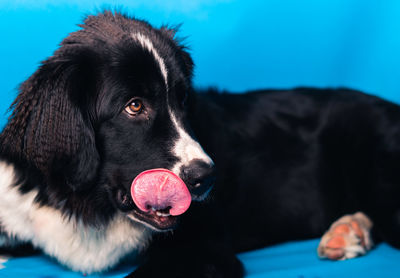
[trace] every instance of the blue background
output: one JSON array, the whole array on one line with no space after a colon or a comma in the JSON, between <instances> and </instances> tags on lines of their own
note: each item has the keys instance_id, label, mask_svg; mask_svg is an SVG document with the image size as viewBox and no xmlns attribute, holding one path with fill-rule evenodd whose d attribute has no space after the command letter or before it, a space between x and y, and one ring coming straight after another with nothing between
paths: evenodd
<instances>
[{"instance_id":1,"label":"blue background","mask_svg":"<svg viewBox=\"0 0 400 278\"><path fill-rule=\"evenodd\" d=\"M0 79L0 93L7 104L15 97L15 87L35 70L39 62L52 54L61 40L70 32L76 30L84 15L106 7L121 7L130 14L149 20L153 24L159 27L162 23L177 24L183 23L179 36L187 37L186 41L189 46L196 65L195 84L199 86L214 86L235 91L264 87L284 88L298 86L346 86L362 90L400 103L400 0L336 0L332 1L310 0L177 0L98 1L76 0L0 0Z\"/></svg>"},{"instance_id":2,"label":"blue background","mask_svg":"<svg viewBox=\"0 0 400 278\"><path fill-rule=\"evenodd\" d=\"M179 0L97 1L75 0L18 0L10 1L0 0L0 127L5 123L5 111L16 95L17 86L35 71L40 61L51 55L61 41L68 33L78 29L77 25L83 18L84 14L95 12L104 7L121 7L125 11L140 18L146 19L156 26L166 23L173 24L184 23L178 35L186 38L196 65L194 82L199 87L214 86L236 92L264 87L283 88L302 86L332 87L343 86L359 89L385 98L400 103L400 0L336 0L332 1L312 0ZM240 257L244 262L251 277L400 277L400 253L384 244L379 245L377 250L362 258L343 262L318 261L315 250L318 240L287 244L244 254ZM14 259L7 263L8 267L0 272L0 277L58 277L82 277L66 270L45 257ZM125 270L118 270L110 276L121 277Z\"/></svg>"}]
</instances>

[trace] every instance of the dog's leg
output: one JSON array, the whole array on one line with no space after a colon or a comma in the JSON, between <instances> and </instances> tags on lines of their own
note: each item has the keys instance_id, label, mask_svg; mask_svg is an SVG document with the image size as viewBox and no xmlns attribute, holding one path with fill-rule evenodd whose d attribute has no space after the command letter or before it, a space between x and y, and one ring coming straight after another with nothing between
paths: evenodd
<instances>
[{"instance_id":1,"label":"dog's leg","mask_svg":"<svg viewBox=\"0 0 400 278\"><path fill-rule=\"evenodd\" d=\"M3 246L5 246L7 241L7 238L5 234L3 233L2 232L1 227L0 225L0 269L4 268L4 265L3 265L9 258L9 256L4 253L6 252L2 252L1 249L3 249Z\"/></svg>"},{"instance_id":2,"label":"dog's leg","mask_svg":"<svg viewBox=\"0 0 400 278\"><path fill-rule=\"evenodd\" d=\"M328 231L323 236L318 247L318 254L320 258L327 258L333 260L341 260L353 258L364 254L372 248L373 244L370 232L373 225L372 221L363 213L359 212L351 215L345 215L332 224Z\"/></svg>"},{"instance_id":3,"label":"dog's leg","mask_svg":"<svg viewBox=\"0 0 400 278\"><path fill-rule=\"evenodd\" d=\"M8 260L13 257L18 257L27 256L39 253L39 250L35 249L30 243L27 243L19 241L15 238L13 239L9 237L5 233L1 231L1 225L0 227L0 269L4 268L4 263Z\"/></svg>"},{"instance_id":4,"label":"dog's leg","mask_svg":"<svg viewBox=\"0 0 400 278\"><path fill-rule=\"evenodd\" d=\"M6 260L10 259L6 256L0 256L0 269L4 268L3 262L4 263L8 261Z\"/></svg>"},{"instance_id":5,"label":"dog's leg","mask_svg":"<svg viewBox=\"0 0 400 278\"><path fill-rule=\"evenodd\" d=\"M135 272L128 276L134 278L160 277L167 278L185 277L202 278L210 277L231 278L240 278L244 276L244 268L231 247L231 243L229 238L226 233L221 211L219 207L215 207L211 204L199 204L193 203L190 211L182 219L180 226L176 229L172 235L162 234L153 238L153 242L147 251L147 259L142 265L137 268Z\"/></svg>"},{"instance_id":6,"label":"dog's leg","mask_svg":"<svg viewBox=\"0 0 400 278\"><path fill-rule=\"evenodd\" d=\"M3 264L9 260L10 258L21 257L29 256L34 255L40 253L40 251L34 248L31 244L27 243L20 243L22 244L18 244L2 246L0 244L0 269L4 268Z\"/></svg>"},{"instance_id":7,"label":"dog's leg","mask_svg":"<svg viewBox=\"0 0 400 278\"><path fill-rule=\"evenodd\" d=\"M202 246L192 246L190 242L184 246L178 246L174 245L167 249L166 248L160 249L155 254L153 251L148 260L126 278L132 278L163 277L167 278L186 277L193 277L204 278L208 277L235 278L241 278L244 274L244 270L242 265L233 252L229 252L223 247L217 249L217 245L211 248L207 247L211 242L207 242Z\"/></svg>"}]
</instances>

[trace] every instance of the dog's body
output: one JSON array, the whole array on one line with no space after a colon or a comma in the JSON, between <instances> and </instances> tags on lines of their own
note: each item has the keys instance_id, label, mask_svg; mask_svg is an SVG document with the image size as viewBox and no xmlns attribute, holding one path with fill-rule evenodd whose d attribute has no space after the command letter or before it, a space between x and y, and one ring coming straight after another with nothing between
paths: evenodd
<instances>
[{"instance_id":1,"label":"dog's body","mask_svg":"<svg viewBox=\"0 0 400 278\"><path fill-rule=\"evenodd\" d=\"M378 98L347 89L327 90L301 88L288 91L261 91L238 95L211 93L204 95L198 95L191 124L202 145L218 165L218 185L215 189L215 194L220 194L218 200L227 211L226 219L230 233L235 237L235 250L241 251L260 246L288 240L320 236L334 220L346 214L362 210L378 224L382 219L388 220L388 212L396 213L400 179L397 166L400 162L400 127L397 123L400 118L400 107ZM396 243L398 239L384 237L392 243ZM200 113L198 102L202 110L206 113Z\"/></svg>"},{"instance_id":2,"label":"dog's body","mask_svg":"<svg viewBox=\"0 0 400 278\"><path fill-rule=\"evenodd\" d=\"M143 22L107 12L86 19L83 29L70 35L62 44L60 49L29 79L22 86L11 117L1 136L0 191L0 244L5 248L28 242L75 270L85 272L103 271L113 266L129 254L142 251L147 257L132 277L241 277L244 272L234 253L288 240L321 236L336 219L346 214L362 210L374 223L377 237L399 248L400 223L398 219L400 190L400 107L375 97L344 89L335 90L299 89L288 91L261 91L244 94L229 94L212 91L194 93L191 84L192 61L184 49L173 37L173 31L164 28L157 30ZM169 213L174 206L156 207L152 204L152 210L139 209L137 200L130 197L131 182L141 172L154 168L168 169L185 182L194 201L188 211L179 217ZM214 178L214 161L217 168L215 187L207 198ZM177 226L173 233L159 233L160 229L170 231Z\"/></svg>"}]
</instances>

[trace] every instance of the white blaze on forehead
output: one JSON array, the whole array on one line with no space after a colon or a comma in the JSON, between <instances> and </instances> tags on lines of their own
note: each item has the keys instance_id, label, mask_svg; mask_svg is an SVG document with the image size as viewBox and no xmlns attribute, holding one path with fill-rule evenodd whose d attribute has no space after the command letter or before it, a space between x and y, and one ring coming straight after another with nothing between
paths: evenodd
<instances>
[{"instance_id":1,"label":"white blaze on forehead","mask_svg":"<svg viewBox=\"0 0 400 278\"><path fill-rule=\"evenodd\" d=\"M191 137L182 127L177 120L174 114L173 114L171 110L169 112L173 123L178 133L178 138L173 149L174 154L177 156L180 161L177 164L176 163L171 171L178 175L180 174L180 168L183 166L188 166L191 161L197 159L202 161L208 164L212 165L214 164L211 158L207 155L198 142Z\"/></svg>"},{"instance_id":2,"label":"white blaze on forehead","mask_svg":"<svg viewBox=\"0 0 400 278\"><path fill-rule=\"evenodd\" d=\"M132 33L132 38L140 44L141 46L152 54L159 65L161 73L162 73L166 87L167 87L168 90L168 81L167 83L168 77L168 72L164 61L158 53L150 39L146 36L140 33L134 33L133 35Z\"/></svg>"},{"instance_id":3,"label":"white blaze on forehead","mask_svg":"<svg viewBox=\"0 0 400 278\"><path fill-rule=\"evenodd\" d=\"M192 160L197 159L209 164L213 165L214 164L210 157L206 154L198 142L193 139L182 127L177 120L177 119L170 109L170 115L173 122L178 133L178 139L174 147L173 151L180 161L173 167L172 171L179 176L180 172L180 168L183 166L187 166ZM168 90L168 72L164 61L159 54L153 44L151 40L146 36L140 33L134 33L131 37L141 45L141 46L152 54L159 65L162 74L164 79L167 90Z\"/></svg>"}]
</instances>

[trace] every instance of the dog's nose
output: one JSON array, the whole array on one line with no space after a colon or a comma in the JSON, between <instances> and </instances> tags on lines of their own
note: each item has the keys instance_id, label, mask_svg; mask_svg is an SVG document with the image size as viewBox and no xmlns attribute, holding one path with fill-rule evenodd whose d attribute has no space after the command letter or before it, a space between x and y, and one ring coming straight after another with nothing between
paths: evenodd
<instances>
[{"instance_id":1,"label":"dog's nose","mask_svg":"<svg viewBox=\"0 0 400 278\"><path fill-rule=\"evenodd\" d=\"M201 160L192 160L189 165L182 167L181 172L181 176L188 188L192 195L196 197L202 198L205 193L209 191L209 190L213 185L215 181L216 177L216 173L215 166L212 164L207 163Z\"/></svg>"}]
</instances>

